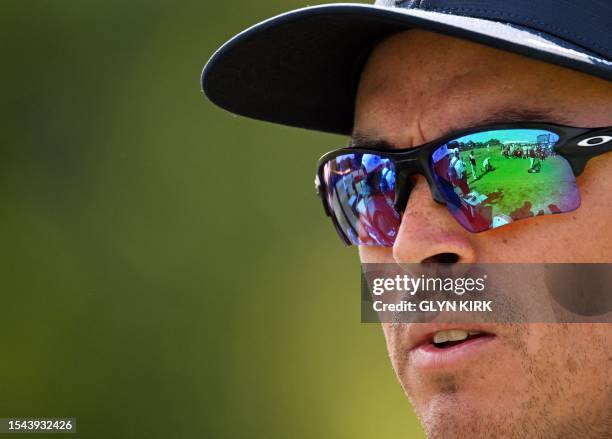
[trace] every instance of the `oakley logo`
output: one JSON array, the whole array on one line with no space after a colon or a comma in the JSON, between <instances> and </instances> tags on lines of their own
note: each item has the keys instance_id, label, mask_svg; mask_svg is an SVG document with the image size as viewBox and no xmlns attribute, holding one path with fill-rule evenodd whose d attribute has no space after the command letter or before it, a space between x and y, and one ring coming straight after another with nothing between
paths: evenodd
<instances>
[{"instance_id":1,"label":"oakley logo","mask_svg":"<svg viewBox=\"0 0 612 439\"><path fill-rule=\"evenodd\" d=\"M595 136L597 137L593 137L585 139L578 143L578 146L584 147L597 146L607 143L611 141L612 141L612 136Z\"/></svg>"}]
</instances>

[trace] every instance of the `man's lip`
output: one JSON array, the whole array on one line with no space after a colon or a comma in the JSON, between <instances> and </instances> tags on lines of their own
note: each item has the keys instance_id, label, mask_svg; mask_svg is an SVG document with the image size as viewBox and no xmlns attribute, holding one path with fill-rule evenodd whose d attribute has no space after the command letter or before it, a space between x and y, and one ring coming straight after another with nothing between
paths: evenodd
<instances>
[{"instance_id":1,"label":"man's lip","mask_svg":"<svg viewBox=\"0 0 612 439\"><path fill-rule=\"evenodd\" d=\"M433 337L436 332L444 330L458 329L468 331L477 331L492 336L496 336L495 325L477 324L452 323L438 324L433 324L423 323L421 324L412 324L408 330L409 345L407 350L411 351L419 347L432 343Z\"/></svg>"},{"instance_id":2,"label":"man's lip","mask_svg":"<svg viewBox=\"0 0 612 439\"><path fill-rule=\"evenodd\" d=\"M455 372L459 367L466 366L478 365L478 355L486 354L491 356L496 355L495 347L499 345L496 343L497 337L494 335L489 334L477 338L469 339L462 343L445 348L438 348L432 343L424 343L409 352L410 364L423 372L427 371L432 372L439 371Z\"/></svg>"},{"instance_id":3,"label":"man's lip","mask_svg":"<svg viewBox=\"0 0 612 439\"><path fill-rule=\"evenodd\" d=\"M496 347L496 325L490 324L473 324L457 322L453 323L437 324L433 323L413 324L408 326L408 355L410 359L409 364L423 371L453 371L463 363L472 362L477 355L488 352L486 348ZM433 343L433 335L438 331L454 329L484 333L483 335L446 348L438 348Z\"/></svg>"}]
</instances>

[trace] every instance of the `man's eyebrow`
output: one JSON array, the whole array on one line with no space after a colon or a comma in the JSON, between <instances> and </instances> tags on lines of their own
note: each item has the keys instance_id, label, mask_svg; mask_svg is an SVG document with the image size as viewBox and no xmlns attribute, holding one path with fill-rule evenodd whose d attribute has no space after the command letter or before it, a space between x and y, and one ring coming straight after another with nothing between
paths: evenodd
<instances>
[{"instance_id":1,"label":"man's eyebrow","mask_svg":"<svg viewBox=\"0 0 612 439\"><path fill-rule=\"evenodd\" d=\"M467 123L460 125L450 125L439 138L445 137L453 133L474 127L492 125L500 125L510 123L522 122L551 123L565 125L571 125L571 120L552 108L535 108L531 109L515 108L509 108L492 112L481 118L476 118ZM395 145L385 139L355 130L351 136L349 147L357 147L369 149L396 149L404 146L399 145Z\"/></svg>"},{"instance_id":2,"label":"man's eyebrow","mask_svg":"<svg viewBox=\"0 0 612 439\"><path fill-rule=\"evenodd\" d=\"M356 147L368 149L395 149L398 147L387 141L381 138L371 136L365 133L362 133L358 131L354 131L352 135L349 143L349 147Z\"/></svg>"},{"instance_id":3,"label":"man's eyebrow","mask_svg":"<svg viewBox=\"0 0 612 439\"><path fill-rule=\"evenodd\" d=\"M570 124L570 119L563 116L553 108L538 108L526 109L518 108L509 108L495 111L482 118L476 119L471 122L467 128L471 127L509 123L524 122L554 123L557 124Z\"/></svg>"}]
</instances>

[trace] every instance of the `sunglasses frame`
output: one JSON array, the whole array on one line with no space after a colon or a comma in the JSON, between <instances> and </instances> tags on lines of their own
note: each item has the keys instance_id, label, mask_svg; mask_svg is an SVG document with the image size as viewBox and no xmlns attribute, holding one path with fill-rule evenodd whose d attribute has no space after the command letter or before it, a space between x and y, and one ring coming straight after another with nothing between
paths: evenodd
<instances>
[{"instance_id":1,"label":"sunglasses frame","mask_svg":"<svg viewBox=\"0 0 612 439\"><path fill-rule=\"evenodd\" d=\"M431 158L434 151L449 142L468 135L490 131L517 129L536 129L549 131L558 135L559 139L554 148L556 153L568 161L575 176L579 176L583 171L588 161L592 158L612 150L612 127L596 128L583 128L547 123L525 122L480 126L454 132L432 141L415 147L396 149L363 148L358 146L347 147L334 150L323 155L318 161L315 179L315 187L317 195L321 198L326 215L331 217L337 232L347 246L352 245L350 240L343 231L333 210L328 204L326 187L323 173L325 164L336 157L346 154L360 153L375 154L381 157L390 159L395 168L396 180L396 196L395 209L401 215L407 203L412 188L409 177L416 174L424 176L432 192L433 198L439 204L447 204L436 183L431 164Z\"/></svg>"}]
</instances>

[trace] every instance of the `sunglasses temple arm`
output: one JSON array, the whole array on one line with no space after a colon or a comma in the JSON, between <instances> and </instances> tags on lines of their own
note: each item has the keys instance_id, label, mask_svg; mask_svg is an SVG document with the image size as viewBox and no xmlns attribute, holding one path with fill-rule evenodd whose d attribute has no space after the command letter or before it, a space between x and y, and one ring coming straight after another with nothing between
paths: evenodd
<instances>
[{"instance_id":1,"label":"sunglasses temple arm","mask_svg":"<svg viewBox=\"0 0 612 439\"><path fill-rule=\"evenodd\" d=\"M571 139L567 142L565 146L561 148L561 154L570 162L573 171L576 176L580 175L583 171L588 161L592 158L608 152L612 151L612 128L601 129L593 130Z\"/></svg>"}]
</instances>

